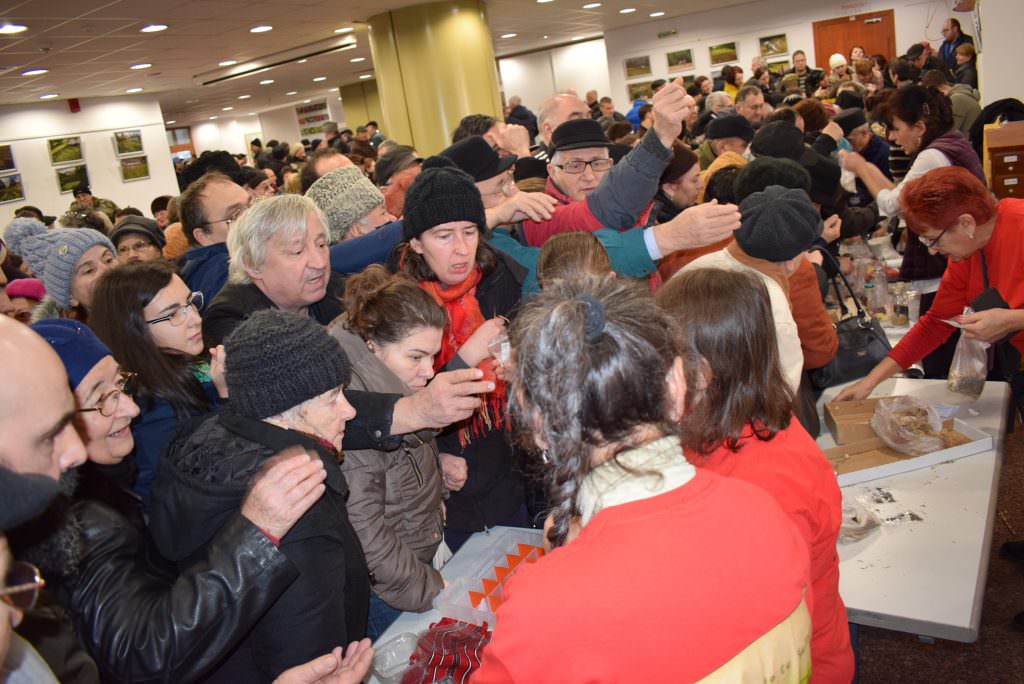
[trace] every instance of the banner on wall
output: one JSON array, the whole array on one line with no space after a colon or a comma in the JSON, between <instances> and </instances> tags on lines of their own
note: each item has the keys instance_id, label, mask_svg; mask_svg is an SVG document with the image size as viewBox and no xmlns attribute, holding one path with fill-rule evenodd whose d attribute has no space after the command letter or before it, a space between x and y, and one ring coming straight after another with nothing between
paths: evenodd
<instances>
[{"instance_id":1,"label":"banner on wall","mask_svg":"<svg viewBox=\"0 0 1024 684\"><path fill-rule=\"evenodd\" d=\"M301 137L307 137L322 134L322 126L324 122L329 120L330 116L327 107L326 100L323 101L300 105L296 107L296 113Z\"/></svg>"}]
</instances>

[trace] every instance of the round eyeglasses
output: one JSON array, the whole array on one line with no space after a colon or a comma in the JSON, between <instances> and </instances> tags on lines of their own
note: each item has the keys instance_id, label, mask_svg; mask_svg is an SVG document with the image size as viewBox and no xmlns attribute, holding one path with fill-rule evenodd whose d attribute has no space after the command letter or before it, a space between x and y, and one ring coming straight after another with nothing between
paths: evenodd
<instances>
[{"instance_id":1,"label":"round eyeglasses","mask_svg":"<svg viewBox=\"0 0 1024 684\"><path fill-rule=\"evenodd\" d=\"M17 609L23 611L31 610L36 604L39 594L45 583L37 567L25 562L16 561L11 563L5 579L5 585L0 591L0 600Z\"/></svg>"},{"instance_id":2,"label":"round eyeglasses","mask_svg":"<svg viewBox=\"0 0 1024 684\"><path fill-rule=\"evenodd\" d=\"M134 388L134 381L138 374L132 372L122 371L113 389L99 397L95 406L87 408L77 409L77 413L99 412L101 416L108 417L112 416L116 410L122 394L132 395Z\"/></svg>"}]
</instances>

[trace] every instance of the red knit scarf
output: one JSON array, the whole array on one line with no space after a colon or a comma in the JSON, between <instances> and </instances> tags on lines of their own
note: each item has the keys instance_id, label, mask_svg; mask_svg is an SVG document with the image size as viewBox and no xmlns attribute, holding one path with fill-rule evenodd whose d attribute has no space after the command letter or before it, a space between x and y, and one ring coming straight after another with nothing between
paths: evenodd
<instances>
[{"instance_id":1,"label":"red knit scarf","mask_svg":"<svg viewBox=\"0 0 1024 684\"><path fill-rule=\"evenodd\" d=\"M478 265L471 274L460 284L443 290L437 281L425 281L418 283L446 312L447 323L443 332L441 349L434 362L434 370L438 371L446 365L470 337L485 321L475 294L482 275ZM458 426L459 443L464 447L475 436L479 437L495 427L502 428L507 427L506 412L506 394L504 382L494 377L492 370L493 360L488 356L476 366L485 372L485 377L493 380L496 389L485 397L480 408L468 419Z\"/></svg>"}]
</instances>

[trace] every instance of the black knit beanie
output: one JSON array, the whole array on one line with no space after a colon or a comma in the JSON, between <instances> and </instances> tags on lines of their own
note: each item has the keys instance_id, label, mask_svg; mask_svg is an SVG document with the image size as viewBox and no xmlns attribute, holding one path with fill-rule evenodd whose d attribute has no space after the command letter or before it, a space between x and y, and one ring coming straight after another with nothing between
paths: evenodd
<instances>
[{"instance_id":1,"label":"black knit beanie","mask_svg":"<svg viewBox=\"0 0 1024 684\"><path fill-rule=\"evenodd\" d=\"M458 168L450 159L440 156L431 156L423 162L422 169L406 192L402 221L404 240L415 238L438 225L456 221L469 221L476 224L481 232L486 232L486 216L481 196L471 176Z\"/></svg>"},{"instance_id":2,"label":"black knit beanie","mask_svg":"<svg viewBox=\"0 0 1024 684\"><path fill-rule=\"evenodd\" d=\"M327 333L327 329L305 316L271 309L256 312L239 326L225 341L226 363L226 377L232 410L244 416L260 419L275 415L339 386L348 384L350 377L349 360L337 340Z\"/></svg>"}]
</instances>

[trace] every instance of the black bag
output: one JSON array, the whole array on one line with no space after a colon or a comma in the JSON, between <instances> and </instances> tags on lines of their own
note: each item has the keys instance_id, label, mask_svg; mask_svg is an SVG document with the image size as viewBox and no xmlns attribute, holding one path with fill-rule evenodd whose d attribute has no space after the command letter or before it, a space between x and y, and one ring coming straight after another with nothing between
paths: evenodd
<instances>
[{"instance_id":1,"label":"black bag","mask_svg":"<svg viewBox=\"0 0 1024 684\"><path fill-rule=\"evenodd\" d=\"M848 316L849 312L835 277L832 281L843 318L835 326L838 342L838 350L832 361L825 366L811 371L811 381L818 390L845 383L865 377L878 363L888 355L892 348L879 322L865 312L844 275L838 267L838 262L833 255L821 249L825 259L835 262L835 272L842 281L854 302L856 309L856 316Z\"/></svg>"}]
</instances>

